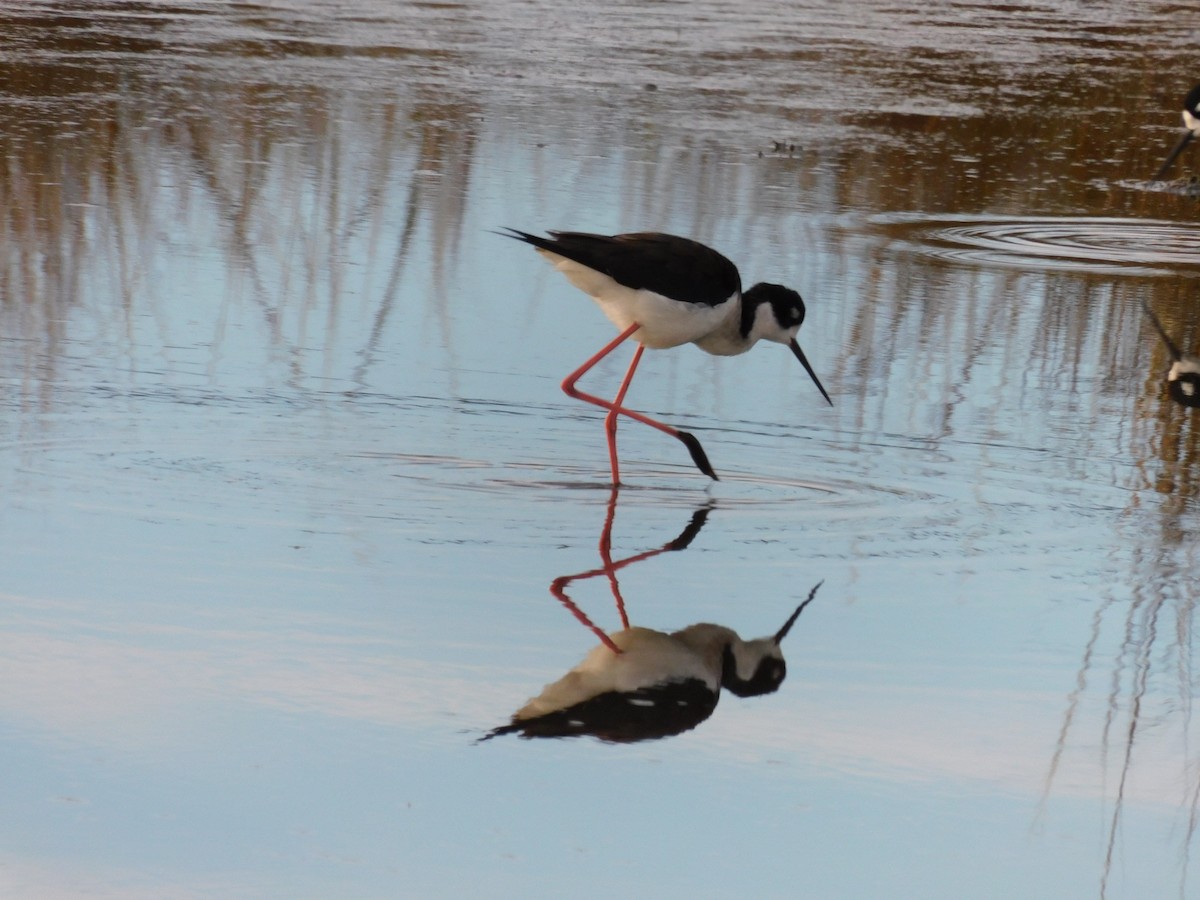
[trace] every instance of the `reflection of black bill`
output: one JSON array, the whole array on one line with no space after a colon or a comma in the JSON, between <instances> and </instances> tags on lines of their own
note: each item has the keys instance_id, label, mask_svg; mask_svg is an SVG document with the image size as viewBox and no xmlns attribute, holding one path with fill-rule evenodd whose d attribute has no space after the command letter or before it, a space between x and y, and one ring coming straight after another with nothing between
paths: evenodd
<instances>
[{"instance_id":1,"label":"reflection of black bill","mask_svg":"<svg viewBox=\"0 0 1200 900\"><path fill-rule=\"evenodd\" d=\"M832 406L832 401L806 357L796 341L794 339L789 342L789 346L796 357L805 369L828 403Z\"/></svg>"},{"instance_id":2,"label":"reflection of black bill","mask_svg":"<svg viewBox=\"0 0 1200 900\"><path fill-rule=\"evenodd\" d=\"M813 587L805 600L795 610L773 638L776 645L779 645L786 636L804 608L813 600L818 590L823 585L823 579Z\"/></svg>"},{"instance_id":3,"label":"reflection of black bill","mask_svg":"<svg viewBox=\"0 0 1200 900\"><path fill-rule=\"evenodd\" d=\"M1171 339L1163 326L1146 301L1142 299L1142 308L1168 349L1171 355L1173 360L1178 361L1183 357L1176 344Z\"/></svg>"},{"instance_id":4,"label":"reflection of black bill","mask_svg":"<svg viewBox=\"0 0 1200 900\"><path fill-rule=\"evenodd\" d=\"M1156 175L1154 180L1162 180L1176 159L1190 142L1195 134L1190 130L1186 130L1179 142L1169 155Z\"/></svg>"}]
</instances>

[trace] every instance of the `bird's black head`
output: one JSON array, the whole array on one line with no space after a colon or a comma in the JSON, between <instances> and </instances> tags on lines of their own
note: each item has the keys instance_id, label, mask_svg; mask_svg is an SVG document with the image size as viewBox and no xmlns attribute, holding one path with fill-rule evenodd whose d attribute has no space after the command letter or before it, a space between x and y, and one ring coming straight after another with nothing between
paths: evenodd
<instances>
[{"instance_id":1,"label":"bird's black head","mask_svg":"<svg viewBox=\"0 0 1200 900\"><path fill-rule=\"evenodd\" d=\"M1200 114L1200 84L1196 84L1187 95L1184 102L1184 108L1194 115Z\"/></svg>"},{"instance_id":2,"label":"bird's black head","mask_svg":"<svg viewBox=\"0 0 1200 900\"><path fill-rule=\"evenodd\" d=\"M807 597L794 611L775 635L746 642L736 638L723 648L721 685L739 697L756 696L775 692L785 679L787 671L781 648L782 642L804 609L814 598L823 581L812 588Z\"/></svg>"},{"instance_id":3,"label":"bird's black head","mask_svg":"<svg viewBox=\"0 0 1200 900\"><path fill-rule=\"evenodd\" d=\"M741 334L751 345L760 338L788 345L814 382L825 399L832 405L829 396L796 340L796 335L805 318L806 312L805 305L799 293L782 285L766 283L757 283L742 295L741 324Z\"/></svg>"},{"instance_id":4,"label":"bird's black head","mask_svg":"<svg viewBox=\"0 0 1200 900\"><path fill-rule=\"evenodd\" d=\"M786 664L780 653L768 653L760 658L748 678L739 674L739 668L733 647L728 645L724 649L723 657L722 686L739 697L757 696L776 692L786 677Z\"/></svg>"},{"instance_id":5,"label":"bird's black head","mask_svg":"<svg viewBox=\"0 0 1200 900\"><path fill-rule=\"evenodd\" d=\"M799 293L782 285L766 283L758 283L746 291L743 296L743 316L749 315L752 322L758 307L764 304L768 304L780 329L789 333L788 338L793 337L805 318L805 305Z\"/></svg>"},{"instance_id":6,"label":"bird's black head","mask_svg":"<svg viewBox=\"0 0 1200 900\"><path fill-rule=\"evenodd\" d=\"M1168 381L1168 393L1172 400L1182 406L1193 408L1200 408L1200 374L1193 372L1183 372L1176 377Z\"/></svg>"}]
</instances>

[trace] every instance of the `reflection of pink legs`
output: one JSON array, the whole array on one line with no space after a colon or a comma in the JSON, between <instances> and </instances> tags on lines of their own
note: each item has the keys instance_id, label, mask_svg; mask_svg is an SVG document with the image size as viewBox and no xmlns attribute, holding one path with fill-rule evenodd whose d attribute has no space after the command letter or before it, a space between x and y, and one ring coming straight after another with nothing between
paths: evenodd
<instances>
[{"instance_id":1,"label":"reflection of pink legs","mask_svg":"<svg viewBox=\"0 0 1200 900\"><path fill-rule=\"evenodd\" d=\"M709 511L707 507L696 511L688 525L678 537L659 548L648 550L625 559L614 561L612 557L612 535L619 488L613 485L607 507L606 516L599 542L599 550L603 567L557 578L550 584L550 592L584 625L596 635L605 646L615 653L623 652L603 630L596 625L566 594L567 587L573 582L603 576L607 578L624 629L628 629L630 624L616 574L622 568L666 552L685 549L703 526Z\"/></svg>"},{"instance_id":2,"label":"reflection of pink legs","mask_svg":"<svg viewBox=\"0 0 1200 900\"><path fill-rule=\"evenodd\" d=\"M550 591L575 617L598 637L603 644L613 652L619 654L621 650L604 631L593 623L590 619L565 593L566 586L573 580L581 576L564 576L554 580L550 586Z\"/></svg>"},{"instance_id":3,"label":"reflection of pink legs","mask_svg":"<svg viewBox=\"0 0 1200 900\"><path fill-rule=\"evenodd\" d=\"M622 652L607 634L592 622L588 616L566 595L565 589L573 581L596 577L602 574L607 576L616 604L623 628L630 628L624 602L616 576L616 571L628 563L624 562L614 563L611 556L611 537L619 489L614 483L608 503L605 521L599 542L599 551L603 564L603 568L560 577L551 582L550 591L575 617L598 637L602 643L615 653ZM650 551L652 555L662 551Z\"/></svg>"},{"instance_id":4,"label":"reflection of pink legs","mask_svg":"<svg viewBox=\"0 0 1200 900\"><path fill-rule=\"evenodd\" d=\"M645 348L639 344L614 401L609 401L576 389L576 382L600 361L636 332L640 326L635 322L563 380L562 389L567 395L601 407L609 411L605 421L613 485L620 485L616 443L617 415L623 415L668 434L684 443L696 464L704 473L716 478L698 441L690 433L681 431L621 405L626 394Z\"/></svg>"},{"instance_id":5,"label":"reflection of pink legs","mask_svg":"<svg viewBox=\"0 0 1200 900\"><path fill-rule=\"evenodd\" d=\"M599 551L603 564L623 627L627 629L630 625L626 610L625 604L616 575L617 569L627 563L614 564L611 553L611 536L614 520L619 490L615 485L611 492L607 507L605 523L599 543ZM620 403L620 394L616 403ZM653 553L662 551L650 551ZM615 422L613 427L615 432Z\"/></svg>"}]
</instances>

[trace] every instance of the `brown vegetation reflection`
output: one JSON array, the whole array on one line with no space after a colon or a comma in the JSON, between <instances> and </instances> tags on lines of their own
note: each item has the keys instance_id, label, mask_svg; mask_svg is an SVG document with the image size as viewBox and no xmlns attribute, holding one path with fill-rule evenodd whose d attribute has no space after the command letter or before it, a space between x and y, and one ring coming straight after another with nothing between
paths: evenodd
<instances>
[{"instance_id":1,"label":"brown vegetation reflection","mask_svg":"<svg viewBox=\"0 0 1200 900\"><path fill-rule=\"evenodd\" d=\"M63 15L0 14L0 28L11 42L0 55L0 236L0 333L21 356L5 355L26 395L45 393L70 334L70 310L84 307L97 318L115 356L128 349L134 318L159 316L172 285L156 275L178 256L202 254L214 228L229 298L253 303L272 342L298 377L302 373L304 317L324 317L327 340L337 333L336 322L361 312L345 310L347 285L361 257L370 256L381 277L368 279L371 327L359 350L356 377L363 380L398 299L419 231L427 230L436 299L444 299L444 267L456 255L474 156L477 109L468 99L414 85L400 97L373 98L314 84L311 77L287 84L255 73L254 53L276 62L281 51L323 56L329 51L317 43L282 48L274 43L218 43L192 58L179 44L178 18L194 14L155 5L141 13L129 4L97 22L64 6ZM221 54L228 54L243 71L235 78L222 71ZM434 303L442 331L449 341L445 303ZM212 356L220 356L221 323L203 323L216 329ZM402 221L397 242L391 220Z\"/></svg>"},{"instance_id":2,"label":"brown vegetation reflection","mask_svg":"<svg viewBox=\"0 0 1200 900\"><path fill-rule=\"evenodd\" d=\"M838 361L843 382L885 373L914 347L931 359L948 352L958 373L933 399L947 428L966 376L987 348L1002 345L1010 372L1039 371L1081 409L1124 386L1123 372L1147 372L1132 432L1149 455L1139 473L1145 486L1186 499L1196 498L1200 442L1190 416L1159 401L1163 349L1143 334L1136 305L1149 301L1185 343L1194 336L1196 266L1169 277L1118 276L1078 269L1003 272L895 253L891 245L863 239L860 212L1097 215L1192 221L1196 201L1147 186L1144 172L1177 127L1182 85L1152 75L1182 65L1170 40L1176 25L1166 7L1080 20L1067 42L1052 17L987 23L1014 33L977 47L978 26L934 10L916 31L902 9L868 4L853 41L819 3L778 22L781 38L746 58L730 55L727 36L701 15L696 33L657 64L653 92L639 79L588 106L548 82L575 50L546 61L524 53L553 9L516 9L489 41L467 10L423 5L407 19L304 16L251 7L225 13L161 5L60 3L0 13L8 43L0 54L0 239L0 324L23 394L44 396L78 306L86 306L118 354L137 315L157 315L165 285L154 274L189 241L197 219L215 218L230 296L247 297L296 377L304 370L303 319L315 314L334 324L348 318L346 286L365 257L368 301L351 381L362 386L397 313L401 285L416 267L432 273L434 289L420 312L438 324L448 355L455 357L454 310L446 295L478 164L478 121L489 116L527 146L538 138L589 162L578 177L623 164L618 204L629 227L659 228L669 216L694 237L735 250L759 212L814 211L793 230L772 235L762 250L807 273L819 258L805 248L834 243L836 272L811 272L812 280L862 285L847 296L848 343ZM684 82L707 72L730 76L723 93L713 84L682 106ZM746 108L734 61L754 72L757 103ZM1045 296L1036 327L1021 329L1024 297ZM1113 375L1088 386L1075 381L1089 366ZM821 215L849 217L845 242ZM758 9L744 12L751 35L766 20ZM1088 68L1064 68L1046 56L1058 52ZM429 258L412 258L424 227ZM916 46L936 32L942 52ZM1017 54L998 69L990 55ZM727 127L736 109L747 127ZM816 296L813 311L838 299ZM810 40L788 49L788 34ZM615 146L629 154L608 164Z\"/></svg>"},{"instance_id":3,"label":"brown vegetation reflection","mask_svg":"<svg viewBox=\"0 0 1200 900\"><path fill-rule=\"evenodd\" d=\"M1131 595L1115 588L1097 603L1092 616L1090 637L1081 654L1075 685L1065 700L1062 722L1043 787L1042 809L1066 768L1063 761L1077 751L1073 744L1088 748L1102 777L1110 807L1105 822L1105 852L1099 879L1099 897L1108 896L1115 865L1118 872L1126 806L1139 800L1134 794L1138 762L1142 772L1156 772L1155 787L1177 795L1177 824L1173 832L1179 859L1179 896L1189 896L1190 863L1200 824L1200 759L1189 738L1195 690L1192 651L1196 622L1196 598L1192 587L1200 558L1194 540L1187 545L1160 550L1134 549L1134 568L1143 581L1135 584Z\"/></svg>"}]
</instances>

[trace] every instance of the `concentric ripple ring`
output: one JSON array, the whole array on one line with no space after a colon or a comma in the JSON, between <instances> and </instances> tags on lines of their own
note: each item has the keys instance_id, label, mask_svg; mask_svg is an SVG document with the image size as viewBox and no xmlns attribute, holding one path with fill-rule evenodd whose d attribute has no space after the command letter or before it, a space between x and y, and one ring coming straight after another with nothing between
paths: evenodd
<instances>
[{"instance_id":1,"label":"concentric ripple ring","mask_svg":"<svg viewBox=\"0 0 1200 900\"><path fill-rule=\"evenodd\" d=\"M892 245L951 260L1019 267L1084 269L1091 271L1116 271L1165 274L1183 267L1200 268L1200 226L1159 220L1081 217L974 217L964 216L929 218L906 214L877 217L871 223L886 235Z\"/></svg>"}]
</instances>

